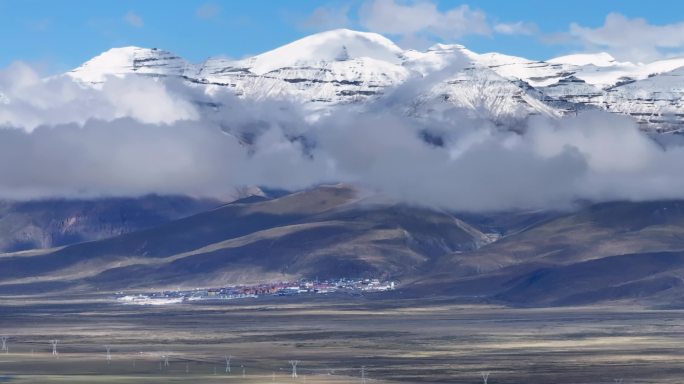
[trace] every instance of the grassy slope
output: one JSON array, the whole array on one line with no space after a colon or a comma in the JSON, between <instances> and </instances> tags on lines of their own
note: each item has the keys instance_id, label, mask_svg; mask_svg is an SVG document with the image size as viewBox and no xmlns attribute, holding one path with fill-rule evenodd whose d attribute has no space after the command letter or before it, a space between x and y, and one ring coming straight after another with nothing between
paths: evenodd
<instances>
[{"instance_id":1,"label":"grassy slope","mask_svg":"<svg viewBox=\"0 0 684 384\"><path fill-rule=\"evenodd\" d=\"M470 253L455 253L442 259L438 272L417 282L414 288L420 292L444 292L455 295L491 297L509 303L524 305L566 305L621 300L637 300L659 302L661 297L669 297L682 290L682 280L679 276L684 269L684 260L681 256L684 245L684 203L677 201L633 203L626 202L599 204L543 222L536 226L508 236L497 242Z\"/></svg>"},{"instance_id":2,"label":"grassy slope","mask_svg":"<svg viewBox=\"0 0 684 384\"><path fill-rule=\"evenodd\" d=\"M379 275L406 276L426 272L438 258L453 251L474 249L484 236L477 230L443 212L407 206L368 204L359 198L353 189L343 186L325 186L271 200L242 204L232 204L153 228L104 240L69 246L51 253L0 258L0 290L10 291L23 290L29 283L47 290L52 286L34 284L61 284L71 282L106 289L117 289L148 286L242 282L279 278Z\"/></svg>"}]
</instances>

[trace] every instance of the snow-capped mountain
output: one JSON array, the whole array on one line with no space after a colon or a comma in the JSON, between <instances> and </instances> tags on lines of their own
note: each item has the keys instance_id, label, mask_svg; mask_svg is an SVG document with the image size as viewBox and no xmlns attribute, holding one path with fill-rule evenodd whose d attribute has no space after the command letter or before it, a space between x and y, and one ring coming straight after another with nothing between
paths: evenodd
<instances>
[{"instance_id":1,"label":"snow-capped mountain","mask_svg":"<svg viewBox=\"0 0 684 384\"><path fill-rule=\"evenodd\" d=\"M409 75L409 71L402 66L402 50L389 40L377 34L357 32L346 30L336 30L309 36L271 51L246 59L235 61L220 59L210 59L197 67L195 72L187 76L202 83L224 85L234 88L237 94L245 97L257 99L270 98L294 98L301 101L322 104L334 104L342 102L354 102L364 100L370 96L379 95L383 89L402 83Z\"/></svg>"},{"instance_id":2,"label":"snow-capped mountain","mask_svg":"<svg viewBox=\"0 0 684 384\"><path fill-rule=\"evenodd\" d=\"M83 82L95 84L104 82L107 76L121 76L131 74L154 76L182 76L194 66L172 53L154 48L150 49L135 47L122 47L111 49L93 58L74 70L70 71L68 75Z\"/></svg>"},{"instance_id":3,"label":"snow-capped mountain","mask_svg":"<svg viewBox=\"0 0 684 384\"><path fill-rule=\"evenodd\" d=\"M208 92L225 87L241 97L252 99L288 99L302 103L316 113L344 104L365 105L366 101L386 99L407 114L422 115L458 108L499 121L522 118L532 114L557 116L583 109L596 108L633 116L646 127L662 129L664 123L679 124L684 117L684 57L643 64L617 61L607 53L570 55L543 61L537 61L496 53L477 54L460 45L436 45L425 51L403 50L388 39L378 34L340 29L312 35L260 55L238 60L212 58L198 64L191 64L174 54L163 50L133 47L115 48L103 53L66 74L81 83L96 86L111 76L131 75L180 78L196 86L205 87Z\"/></svg>"}]
</instances>

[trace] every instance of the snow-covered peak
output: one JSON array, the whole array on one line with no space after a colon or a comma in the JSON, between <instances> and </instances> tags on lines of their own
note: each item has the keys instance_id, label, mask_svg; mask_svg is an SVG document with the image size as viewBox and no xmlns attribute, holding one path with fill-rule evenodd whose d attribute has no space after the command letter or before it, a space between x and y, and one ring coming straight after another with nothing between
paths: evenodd
<instances>
[{"instance_id":1,"label":"snow-covered peak","mask_svg":"<svg viewBox=\"0 0 684 384\"><path fill-rule=\"evenodd\" d=\"M575 54L557 57L546 61L549 63L556 64L565 64L579 66L593 65L599 67L608 67L616 64L615 58L606 52L599 52L601 53L583 54Z\"/></svg>"},{"instance_id":2,"label":"snow-covered peak","mask_svg":"<svg viewBox=\"0 0 684 384\"><path fill-rule=\"evenodd\" d=\"M661 114L684 116L684 68L684 58L672 58L649 63L619 62L606 53L568 55L545 61L534 60L497 53L476 53L459 44L437 44L424 51L402 49L383 36L373 33L339 29L312 35L256 56L239 60L213 58L194 66L168 51L135 47L115 48L103 53L70 72L69 76L80 82L95 85L106 81L107 77L128 75L178 78L209 93L220 90L229 90L239 97L253 100L268 99L285 99L299 102L315 114L326 113L337 106L353 104L361 106L367 101L380 100L387 95L391 105L405 104L405 110L415 115L435 113L457 107L491 114L494 119L515 117L520 118L527 114L544 114L554 116L587 108L599 108L618 113L631 114L641 122L658 124ZM8 101L0 92L0 103ZM398 98L399 91L409 94Z\"/></svg>"},{"instance_id":3,"label":"snow-covered peak","mask_svg":"<svg viewBox=\"0 0 684 384\"><path fill-rule=\"evenodd\" d=\"M440 55L449 54L457 54L465 57L475 62L479 56L478 54L468 49L464 46L460 44L443 44L439 43L432 46L425 53L431 53Z\"/></svg>"},{"instance_id":4,"label":"snow-covered peak","mask_svg":"<svg viewBox=\"0 0 684 384\"><path fill-rule=\"evenodd\" d=\"M97 83L104 81L106 76L121 76L132 73L161 76L182 75L189 65L185 60L170 52L153 48L144 48L132 46L113 48L95 57L67 74L82 82Z\"/></svg>"},{"instance_id":5,"label":"snow-covered peak","mask_svg":"<svg viewBox=\"0 0 684 384\"><path fill-rule=\"evenodd\" d=\"M655 61L647 64L642 64L638 66L642 75L647 76L668 72L680 68L684 66L684 57L676 57L672 58Z\"/></svg>"},{"instance_id":6,"label":"snow-covered peak","mask_svg":"<svg viewBox=\"0 0 684 384\"><path fill-rule=\"evenodd\" d=\"M490 66L516 65L521 64L528 64L534 62L525 58L514 56L493 52L488 53L480 54L474 54L474 59L478 62L485 65Z\"/></svg>"},{"instance_id":7,"label":"snow-covered peak","mask_svg":"<svg viewBox=\"0 0 684 384\"><path fill-rule=\"evenodd\" d=\"M487 66L509 65L513 64L528 63L532 62L528 59L494 52L480 54L472 51L460 44L436 44L427 49L427 53L435 53L439 54L452 53L457 53L469 59L475 64L479 64Z\"/></svg>"},{"instance_id":8,"label":"snow-covered peak","mask_svg":"<svg viewBox=\"0 0 684 384\"><path fill-rule=\"evenodd\" d=\"M427 52L434 51L459 51L465 49L465 46L458 44L449 44L437 43L428 48Z\"/></svg>"},{"instance_id":9,"label":"snow-covered peak","mask_svg":"<svg viewBox=\"0 0 684 384\"><path fill-rule=\"evenodd\" d=\"M381 35L374 33L353 31L346 29L338 29L308 36L268 52L241 61L242 65L249 68L251 72L259 75L283 68L298 67L317 64L323 62L342 61L361 58L369 58L399 65L401 61L402 50L390 40Z\"/></svg>"},{"instance_id":10,"label":"snow-covered peak","mask_svg":"<svg viewBox=\"0 0 684 384\"><path fill-rule=\"evenodd\" d=\"M414 72L425 76L438 71L442 71L448 68L457 71L461 68L470 64L472 60L474 53L468 50L464 46L457 44L435 44L426 51L408 50L403 53L404 61L402 65L406 68Z\"/></svg>"}]
</instances>

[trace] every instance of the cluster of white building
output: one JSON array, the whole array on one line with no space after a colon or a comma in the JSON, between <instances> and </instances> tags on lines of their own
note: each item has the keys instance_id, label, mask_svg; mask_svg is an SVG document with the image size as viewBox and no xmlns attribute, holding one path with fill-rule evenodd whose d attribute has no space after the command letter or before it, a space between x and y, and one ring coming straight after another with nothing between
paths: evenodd
<instances>
[{"instance_id":1,"label":"cluster of white building","mask_svg":"<svg viewBox=\"0 0 684 384\"><path fill-rule=\"evenodd\" d=\"M264 283L253 285L241 285L216 288L199 288L192 290L178 290L128 295L121 294L116 300L123 304L142 305L165 305L196 301L211 300L229 300L245 298L256 298L262 296L291 296L303 294L324 294L337 292L346 293L375 292L382 292L394 290L396 286L394 281L382 281L376 278L372 279L353 279L344 278L335 280L315 281L302 280L295 282L284 282Z\"/></svg>"}]
</instances>

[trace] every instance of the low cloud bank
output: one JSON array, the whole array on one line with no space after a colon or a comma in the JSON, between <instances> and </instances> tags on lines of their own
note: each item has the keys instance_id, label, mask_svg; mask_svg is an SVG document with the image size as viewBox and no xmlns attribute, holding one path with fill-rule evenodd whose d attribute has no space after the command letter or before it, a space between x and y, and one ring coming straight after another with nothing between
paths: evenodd
<instances>
[{"instance_id":1,"label":"low cloud bank","mask_svg":"<svg viewBox=\"0 0 684 384\"><path fill-rule=\"evenodd\" d=\"M45 197L75 197L177 193L199 196L227 196L236 186L251 185L296 189L327 182L351 182L408 202L461 210L565 208L580 200L639 200L684 198L684 178L680 177L684 156L684 142L676 136L660 136L655 139L639 131L631 119L602 112L592 112L560 119L532 117L521 132L506 130L456 111L438 120L407 118L394 109L377 107L361 112L349 106L311 123L298 105L274 101L244 102L223 91L210 93L178 82L141 78L111 79L99 89L84 87L63 76L43 81L30 67L18 63L0 71L0 198L25 199Z\"/></svg>"}]
</instances>

